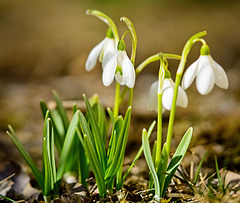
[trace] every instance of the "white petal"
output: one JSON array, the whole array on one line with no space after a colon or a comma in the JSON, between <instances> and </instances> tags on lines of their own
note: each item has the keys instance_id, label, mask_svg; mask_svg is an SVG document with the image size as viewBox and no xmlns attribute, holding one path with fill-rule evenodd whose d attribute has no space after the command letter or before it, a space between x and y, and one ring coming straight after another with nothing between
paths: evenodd
<instances>
[{"instance_id":1,"label":"white petal","mask_svg":"<svg viewBox=\"0 0 240 203\"><path fill-rule=\"evenodd\" d=\"M105 86L109 86L113 81L116 69L117 64L117 60L118 52L116 52L113 56L108 62L105 67L103 71L103 73L102 77L103 83Z\"/></svg>"},{"instance_id":2,"label":"white petal","mask_svg":"<svg viewBox=\"0 0 240 203\"><path fill-rule=\"evenodd\" d=\"M179 86L178 90L178 94L177 101L176 105L182 107L182 108L186 108L188 104L188 98L186 92Z\"/></svg>"},{"instance_id":3,"label":"white petal","mask_svg":"<svg viewBox=\"0 0 240 203\"><path fill-rule=\"evenodd\" d=\"M183 78L182 79L182 87L183 89L187 89L192 83L194 79L197 74L199 59L198 60L194 62L194 63L190 65L184 74Z\"/></svg>"},{"instance_id":4,"label":"white petal","mask_svg":"<svg viewBox=\"0 0 240 203\"><path fill-rule=\"evenodd\" d=\"M135 84L135 70L133 65L131 61L128 57L125 51L123 51L123 55L122 68L123 78L124 82L129 88L133 88Z\"/></svg>"},{"instance_id":5,"label":"white petal","mask_svg":"<svg viewBox=\"0 0 240 203\"><path fill-rule=\"evenodd\" d=\"M149 96L147 106L148 109L152 111L155 110L157 113L158 111L158 100L157 95L158 85L158 81L155 81L151 86L149 92Z\"/></svg>"},{"instance_id":6,"label":"white petal","mask_svg":"<svg viewBox=\"0 0 240 203\"><path fill-rule=\"evenodd\" d=\"M106 64L115 53L117 49L116 48L115 42L114 39L112 39L106 38L106 41L103 48L103 52L102 65L103 70Z\"/></svg>"},{"instance_id":7,"label":"white petal","mask_svg":"<svg viewBox=\"0 0 240 203\"><path fill-rule=\"evenodd\" d=\"M105 42L106 38L103 40L90 51L92 52L90 52L85 65L85 69L88 71L92 70L96 64L97 62L97 60L99 56Z\"/></svg>"},{"instance_id":8,"label":"white petal","mask_svg":"<svg viewBox=\"0 0 240 203\"><path fill-rule=\"evenodd\" d=\"M167 79L164 79L163 90L163 105L167 110L171 110L173 97L174 92L175 84L171 78ZM178 95L176 105L181 107L186 108L188 104L188 100L186 92L179 86L178 91Z\"/></svg>"},{"instance_id":9,"label":"white petal","mask_svg":"<svg viewBox=\"0 0 240 203\"><path fill-rule=\"evenodd\" d=\"M206 55L202 56L201 55L201 59L199 61L198 76L197 74L196 85L198 90L200 94L205 95L209 93L212 89L214 85L215 79L213 68L212 69L209 59L210 58Z\"/></svg>"},{"instance_id":10,"label":"white petal","mask_svg":"<svg viewBox=\"0 0 240 203\"><path fill-rule=\"evenodd\" d=\"M210 57L209 55L210 59L213 69L215 76L215 84L221 88L226 89L227 89L229 85L227 76L223 68L217 63L213 60L211 56Z\"/></svg>"},{"instance_id":11,"label":"white petal","mask_svg":"<svg viewBox=\"0 0 240 203\"><path fill-rule=\"evenodd\" d=\"M171 110L172 105L173 95L174 89L171 87L168 88L163 91L162 100L163 107L167 109L167 110Z\"/></svg>"},{"instance_id":12,"label":"white petal","mask_svg":"<svg viewBox=\"0 0 240 203\"><path fill-rule=\"evenodd\" d=\"M169 88L174 88L175 84L171 78L166 78L168 79L164 79L163 86L163 91L164 91Z\"/></svg>"},{"instance_id":13,"label":"white petal","mask_svg":"<svg viewBox=\"0 0 240 203\"><path fill-rule=\"evenodd\" d=\"M115 74L115 78L117 82L121 85L125 85L125 83L123 79L123 74L122 76L120 72L118 72Z\"/></svg>"}]
</instances>

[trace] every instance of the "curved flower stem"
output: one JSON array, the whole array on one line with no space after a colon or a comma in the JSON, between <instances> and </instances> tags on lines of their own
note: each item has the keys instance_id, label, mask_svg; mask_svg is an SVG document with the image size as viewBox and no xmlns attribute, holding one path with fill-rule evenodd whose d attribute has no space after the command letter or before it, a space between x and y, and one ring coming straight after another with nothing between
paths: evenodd
<instances>
[{"instance_id":1,"label":"curved flower stem","mask_svg":"<svg viewBox=\"0 0 240 203\"><path fill-rule=\"evenodd\" d=\"M137 75L149 64L158 60L159 60L159 54L156 54L152 56L143 61L136 69L136 73ZM181 60L181 56L180 55L172 54L162 54L163 57L167 59L172 59Z\"/></svg>"},{"instance_id":2,"label":"curved flower stem","mask_svg":"<svg viewBox=\"0 0 240 203\"><path fill-rule=\"evenodd\" d=\"M127 26L130 32L131 37L132 41L132 48L131 57L131 61L133 64L134 67L136 52L137 38L135 29L132 23L129 19L125 17L121 17L120 20L121 21L123 21ZM121 188L123 184L122 179L122 167L120 167L117 173L116 180L117 188ZM125 87L125 89L122 91L126 92L129 89L129 106L132 106L133 96L133 88L129 88ZM118 98L119 98L118 104L119 106L121 101L122 101L125 94L120 96L120 94L119 92ZM126 33L128 33L129 32L125 32L123 36L124 37ZM126 91L123 91L125 90L126 88ZM119 90L120 92L120 89Z\"/></svg>"},{"instance_id":3,"label":"curved flower stem","mask_svg":"<svg viewBox=\"0 0 240 203\"><path fill-rule=\"evenodd\" d=\"M137 37L135 29L131 21L126 17L122 17L121 16L120 21L123 21L127 26L130 32L132 41L132 45L131 60L134 66L135 62L136 53L137 41ZM131 87L129 90L129 106L132 106L133 90Z\"/></svg>"},{"instance_id":4,"label":"curved flower stem","mask_svg":"<svg viewBox=\"0 0 240 203\"><path fill-rule=\"evenodd\" d=\"M123 21L127 26L130 32L132 40L132 49L131 56L131 60L134 65L135 61L136 53L137 39L136 32L134 27L131 21L126 17L122 17L121 16L120 21Z\"/></svg>"},{"instance_id":5,"label":"curved flower stem","mask_svg":"<svg viewBox=\"0 0 240 203\"><path fill-rule=\"evenodd\" d=\"M94 10L88 9L86 12L87 15L92 15L98 18L108 25L112 30L114 35L115 41L117 44L119 40L119 38L118 31L116 26L112 19L110 17L103 13L97 10Z\"/></svg>"},{"instance_id":6,"label":"curved flower stem","mask_svg":"<svg viewBox=\"0 0 240 203\"><path fill-rule=\"evenodd\" d=\"M176 104L177 100L178 90L181 80L181 79L184 69L186 62L187 57L194 43L202 39L199 39L207 34L206 31L204 31L196 34L189 39L185 45L183 50L181 60L178 67L175 81L175 85L173 97L172 106L170 114L169 122L168 127L167 137L166 144L166 148L168 156L169 156L171 144L172 135L174 122L175 115L176 109Z\"/></svg>"}]
</instances>

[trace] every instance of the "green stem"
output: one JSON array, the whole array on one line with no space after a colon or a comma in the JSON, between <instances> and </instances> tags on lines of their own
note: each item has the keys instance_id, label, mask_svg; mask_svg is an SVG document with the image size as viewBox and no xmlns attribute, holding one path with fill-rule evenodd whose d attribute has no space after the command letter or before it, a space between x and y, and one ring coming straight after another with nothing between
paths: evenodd
<instances>
[{"instance_id":1,"label":"green stem","mask_svg":"<svg viewBox=\"0 0 240 203\"><path fill-rule=\"evenodd\" d=\"M174 93L173 97L172 106L170 114L168 129L166 143L166 147L167 153L169 156L170 151L172 135L174 122L175 115L176 109L176 104L178 92L179 84L180 86L181 76L183 76L178 74L176 75L175 86Z\"/></svg>"},{"instance_id":2,"label":"green stem","mask_svg":"<svg viewBox=\"0 0 240 203\"><path fill-rule=\"evenodd\" d=\"M132 106L133 96L133 88L130 88L129 91L129 106Z\"/></svg>"},{"instance_id":3,"label":"green stem","mask_svg":"<svg viewBox=\"0 0 240 203\"><path fill-rule=\"evenodd\" d=\"M116 83L115 96L114 110L113 114L115 119L116 117L117 119L117 117L119 113L119 105L120 101L119 103L120 95L120 85L117 81Z\"/></svg>"},{"instance_id":4,"label":"green stem","mask_svg":"<svg viewBox=\"0 0 240 203\"><path fill-rule=\"evenodd\" d=\"M180 84L181 79L184 69L186 63L187 57L194 43L200 40L199 38L200 38L206 35L207 34L206 31L202 31L204 32L200 32L192 36L187 42L184 47L182 54L181 60L178 68L177 71L175 82L175 85L173 97L172 106L170 114L169 122L168 127L167 137L166 144L166 148L168 156L169 156L171 144L172 135L174 122L176 109L176 105L178 93L178 89Z\"/></svg>"},{"instance_id":5,"label":"green stem","mask_svg":"<svg viewBox=\"0 0 240 203\"><path fill-rule=\"evenodd\" d=\"M160 163L161 152L162 138L162 93L160 94L158 94L158 112L157 129L157 143L156 148L155 165L156 171L157 171L159 163Z\"/></svg>"},{"instance_id":6,"label":"green stem","mask_svg":"<svg viewBox=\"0 0 240 203\"><path fill-rule=\"evenodd\" d=\"M160 52L159 56L160 62L160 66L158 80L158 108L157 133L157 141L155 157L155 165L156 171L158 171L158 167L160 162L161 153L162 139L162 102L163 86L165 74L164 59L162 54Z\"/></svg>"}]
</instances>

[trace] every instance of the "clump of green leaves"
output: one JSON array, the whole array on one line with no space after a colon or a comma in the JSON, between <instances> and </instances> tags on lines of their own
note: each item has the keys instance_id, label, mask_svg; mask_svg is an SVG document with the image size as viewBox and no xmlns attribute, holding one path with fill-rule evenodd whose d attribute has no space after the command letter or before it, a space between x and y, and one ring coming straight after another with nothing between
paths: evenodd
<instances>
[{"instance_id":1,"label":"clump of green leaves","mask_svg":"<svg viewBox=\"0 0 240 203\"><path fill-rule=\"evenodd\" d=\"M48 110L45 117L44 126L43 140L42 151L42 171L39 170L28 153L18 139L14 131L10 125L9 126L9 131L7 131L7 133L21 154L31 169L37 181L39 186L43 193L45 201L48 202L58 196L59 192L59 183L57 180L57 175L55 159L54 146L54 134L52 122L50 118L48 117L49 113Z\"/></svg>"}]
</instances>

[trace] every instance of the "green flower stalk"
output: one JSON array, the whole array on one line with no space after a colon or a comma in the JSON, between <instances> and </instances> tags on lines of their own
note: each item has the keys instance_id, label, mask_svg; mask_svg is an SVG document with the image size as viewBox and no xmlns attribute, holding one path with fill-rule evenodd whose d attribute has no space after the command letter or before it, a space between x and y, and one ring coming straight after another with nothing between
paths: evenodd
<instances>
[{"instance_id":1,"label":"green flower stalk","mask_svg":"<svg viewBox=\"0 0 240 203\"><path fill-rule=\"evenodd\" d=\"M158 101L158 111L157 128L157 136L156 153L155 162L156 172L160 161L160 157L162 144L162 104L163 86L165 76L164 59L162 54L160 52L159 56L160 62L160 66L158 80L158 89L157 93Z\"/></svg>"},{"instance_id":2,"label":"green flower stalk","mask_svg":"<svg viewBox=\"0 0 240 203\"><path fill-rule=\"evenodd\" d=\"M111 28L112 31L115 38L116 44L119 40L119 37L117 28L115 24L111 18L105 14L97 10L94 10L88 9L86 12L87 15L92 15L98 18L102 21L107 24L109 28Z\"/></svg>"},{"instance_id":3,"label":"green flower stalk","mask_svg":"<svg viewBox=\"0 0 240 203\"><path fill-rule=\"evenodd\" d=\"M167 138L166 143L166 147L168 155L169 155L170 151L172 136L174 121L175 116L177 99L178 91L184 69L186 63L187 57L193 45L196 41L198 39L206 35L207 33L204 31L196 34L189 39L185 45L183 50L182 55L179 66L177 70L177 72L175 82L175 87L173 97L172 106L170 114L169 122L168 127Z\"/></svg>"}]
</instances>

